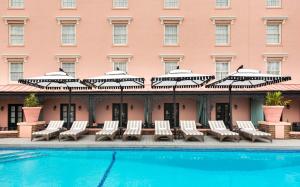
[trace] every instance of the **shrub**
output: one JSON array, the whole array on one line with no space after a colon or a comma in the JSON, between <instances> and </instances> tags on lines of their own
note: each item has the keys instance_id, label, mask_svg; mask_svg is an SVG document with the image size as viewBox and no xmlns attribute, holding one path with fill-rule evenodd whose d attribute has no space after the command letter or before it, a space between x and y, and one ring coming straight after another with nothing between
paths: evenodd
<instances>
[{"instance_id":1,"label":"shrub","mask_svg":"<svg viewBox=\"0 0 300 187\"><path fill-rule=\"evenodd\" d=\"M34 93L31 93L31 94L26 97L25 96L24 105L26 107L36 107L40 106L39 100L38 99Z\"/></svg>"},{"instance_id":2,"label":"shrub","mask_svg":"<svg viewBox=\"0 0 300 187\"><path fill-rule=\"evenodd\" d=\"M276 92L269 92L266 94L265 101L265 105L270 106L285 106L291 103L291 100L287 100L283 97L282 92L278 91Z\"/></svg>"}]
</instances>

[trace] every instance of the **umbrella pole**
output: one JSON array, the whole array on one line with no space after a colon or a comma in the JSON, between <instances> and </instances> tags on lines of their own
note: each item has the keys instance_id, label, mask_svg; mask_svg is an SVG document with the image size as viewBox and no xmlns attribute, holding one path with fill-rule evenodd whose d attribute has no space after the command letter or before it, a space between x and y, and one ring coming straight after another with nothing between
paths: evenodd
<instances>
[{"instance_id":1,"label":"umbrella pole","mask_svg":"<svg viewBox=\"0 0 300 187\"><path fill-rule=\"evenodd\" d=\"M67 128L69 129L70 128L70 124L71 112L71 93L72 91L70 87L69 89L69 100L68 107L67 112L68 110L67 115Z\"/></svg>"},{"instance_id":2,"label":"umbrella pole","mask_svg":"<svg viewBox=\"0 0 300 187\"><path fill-rule=\"evenodd\" d=\"M123 87L121 87L121 91L120 106L120 113L119 111L120 115L119 113L120 119L120 127L124 126L122 124L122 120L123 106Z\"/></svg>"},{"instance_id":3,"label":"umbrella pole","mask_svg":"<svg viewBox=\"0 0 300 187\"><path fill-rule=\"evenodd\" d=\"M229 127L231 131L233 129L232 122L232 85L229 85Z\"/></svg>"},{"instance_id":4,"label":"umbrella pole","mask_svg":"<svg viewBox=\"0 0 300 187\"><path fill-rule=\"evenodd\" d=\"M176 124L177 120L177 117L176 112L177 114L176 100L175 90L176 88L177 87L173 86L173 115L174 121L173 119L174 123L174 127L176 127L177 123Z\"/></svg>"}]
</instances>

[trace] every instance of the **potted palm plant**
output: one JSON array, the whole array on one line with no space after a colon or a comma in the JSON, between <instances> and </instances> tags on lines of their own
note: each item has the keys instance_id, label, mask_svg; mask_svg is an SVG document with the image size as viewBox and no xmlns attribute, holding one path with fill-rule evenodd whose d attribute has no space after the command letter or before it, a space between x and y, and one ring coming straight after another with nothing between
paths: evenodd
<instances>
[{"instance_id":1,"label":"potted palm plant","mask_svg":"<svg viewBox=\"0 0 300 187\"><path fill-rule=\"evenodd\" d=\"M278 91L276 92L268 92L266 95L265 100L265 104L263 107L263 111L265 116L265 120L268 122L280 122L280 120L284 107L290 103L291 101L292 100L287 100L283 97L282 92Z\"/></svg>"},{"instance_id":2,"label":"potted palm plant","mask_svg":"<svg viewBox=\"0 0 300 187\"><path fill-rule=\"evenodd\" d=\"M25 97L23 110L26 122L34 122L38 121L40 112L42 108L40 104L38 99L34 93L33 93Z\"/></svg>"}]
</instances>

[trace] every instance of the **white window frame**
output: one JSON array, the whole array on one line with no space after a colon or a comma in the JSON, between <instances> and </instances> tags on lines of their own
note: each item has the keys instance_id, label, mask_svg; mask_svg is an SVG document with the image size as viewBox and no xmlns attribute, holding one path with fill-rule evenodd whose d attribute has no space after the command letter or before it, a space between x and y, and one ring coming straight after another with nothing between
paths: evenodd
<instances>
[{"instance_id":1,"label":"white window frame","mask_svg":"<svg viewBox=\"0 0 300 187\"><path fill-rule=\"evenodd\" d=\"M25 44L25 25L23 24L8 24L9 36L8 35L9 42L9 46L24 46ZM16 26L17 25L22 25L23 27L23 34L22 32L23 36L23 42L20 44L13 44L11 41L11 28L12 26Z\"/></svg>"},{"instance_id":2,"label":"white window frame","mask_svg":"<svg viewBox=\"0 0 300 187\"><path fill-rule=\"evenodd\" d=\"M112 40L113 46L127 46L128 44L128 24L124 23L125 24L121 23L123 24L119 23L114 23L113 25L112 36ZM126 43L124 44L115 44L115 26L117 26L118 25L122 25L126 26Z\"/></svg>"},{"instance_id":3,"label":"white window frame","mask_svg":"<svg viewBox=\"0 0 300 187\"><path fill-rule=\"evenodd\" d=\"M266 44L269 45L281 45L282 43L282 23L280 22L276 23L278 22L273 23L271 22L267 22L266 27L266 31L265 29L266 34L265 37L266 37L265 41L266 39ZM267 34L268 30L268 26L271 25L278 25L279 27L279 42L277 43L269 43L268 38L268 32Z\"/></svg>"},{"instance_id":4,"label":"white window frame","mask_svg":"<svg viewBox=\"0 0 300 187\"><path fill-rule=\"evenodd\" d=\"M166 71L166 64L169 63L176 63L176 68L178 66L179 62L180 61L175 60L173 61L163 61L164 67L164 74L168 74Z\"/></svg>"},{"instance_id":5,"label":"white window frame","mask_svg":"<svg viewBox=\"0 0 300 187\"><path fill-rule=\"evenodd\" d=\"M283 59L277 58L273 58L269 57L268 59L267 57L266 64L266 71L268 75L269 73L269 68L268 70L269 64L269 63L273 61L274 62L278 62L279 64L279 74L277 75L281 75L282 73L282 67Z\"/></svg>"},{"instance_id":6,"label":"white window frame","mask_svg":"<svg viewBox=\"0 0 300 187\"><path fill-rule=\"evenodd\" d=\"M217 74L217 64L220 63L227 63L228 65L228 71L227 76L230 72L231 67L230 69L231 65L231 60L225 60L219 59L215 59L214 64L215 62L215 74L216 80L221 80L223 78L219 79L218 79Z\"/></svg>"},{"instance_id":7,"label":"white window frame","mask_svg":"<svg viewBox=\"0 0 300 187\"><path fill-rule=\"evenodd\" d=\"M74 62L69 62L65 61L62 59L61 58L60 64L60 68L64 69L63 68L63 64L68 64L66 63L70 64L74 64L74 78L78 77L77 76L77 70L76 65L76 61Z\"/></svg>"},{"instance_id":8,"label":"white window frame","mask_svg":"<svg viewBox=\"0 0 300 187\"><path fill-rule=\"evenodd\" d=\"M9 65L9 69L8 78L10 84L15 84L19 82L17 81L15 81L11 80L11 64L14 63L18 63L22 64L22 68L23 78L24 76L24 61L22 62L21 60L20 62L8 61Z\"/></svg>"},{"instance_id":9,"label":"white window frame","mask_svg":"<svg viewBox=\"0 0 300 187\"><path fill-rule=\"evenodd\" d=\"M167 5L166 1L168 0L164 0L164 9L179 9L180 5L180 0L177 0L177 7L169 7L165 5Z\"/></svg>"},{"instance_id":10,"label":"white window frame","mask_svg":"<svg viewBox=\"0 0 300 187\"><path fill-rule=\"evenodd\" d=\"M129 0L127 0L127 6L125 7L121 7L115 6L115 1L117 0L112 0L112 8L115 9L128 9L129 5L129 1L128 3Z\"/></svg>"},{"instance_id":11,"label":"white window frame","mask_svg":"<svg viewBox=\"0 0 300 187\"><path fill-rule=\"evenodd\" d=\"M179 32L180 34L179 29L179 24L164 24L164 36L163 40L164 46L178 46L179 44ZM176 32L177 37L176 40L177 40L176 44L167 44L166 41L166 26L170 26L170 25L178 27L177 28L177 34Z\"/></svg>"},{"instance_id":12,"label":"white window frame","mask_svg":"<svg viewBox=\"0 0 300 187\"><path fill-rule=\"evenodd\" d=\"M21 7L16 7L12 6L12 1L14 0L9 0L9 9L24 9L25 7L25 0L23 0L23 6Z\"/></svg>"},{"instance_id":13,"label":"white window frame","mask_svg":"<svg viewBox=\"0 0 300 187\"><path fill-rule=\"evenodd\" d=\"M231 0L228 0L228 5L226 6L218 6L217 4L217 0L215 0L215 8L218 9L227 9L231 7Z\"/></svg>"},{"instance_id":14,"label":"white window frame","mask_svg":"<svg viewBox=\"0 0 300 187\"><path fill-rule=\"evenodd\" d=\"M125 72L128 72L128 61L116 61L112 60L112 67L113 71L117 71L115 70L116 64L117 63L125 63ZM124 70L119 70L122 71Z\"/></svg>"},{"instance_id":15,"label":"white window frame","mask_svg":"<svg viewBox=\"0 0 300 187\"><path fill-rule=\"evenodd\" d=\"M215 46L230 46L231 44L231 24L229 23L216 23L215 26ZM228 27L228 31L227 35L228 39L227 43L217 43L217 35L216 31L217 33L217 27L219 26L226 26Z\"/></svg>"},{"instance_id":16,"label":"white window frame","mask_svg":"<svg viewBox=\"0 0 300 187\"><path fill-rule=\"evenodd\" d=\"M62 46L76 46L77 44L77 27L75 23L74 24L72 23L68 24L66 23L62 23L61 26L61 37L60 35L61 39L61 43L60 41L61 45ZM65 25L72 25L74 26L74 30L75 38L74 43L70 44L64 44L63 41L63 26L67 26Z\"/></svg>"},{"instance_id":17,"label":"white window frame","mask_svg":"<svg viewBox=\"0 0 300 187\"><path fill-rule=\"evenodd\" d=\"M268 4L268 0L265 0L266 6L266 8L271 9L282 8L282 0L277 0L279 1L279 5L277 6L269 6Z\"/></svg>"},{"instance_id":18,"label":"white window frame","mask_svg":"<svg viewBox=\"0 0 300 187\"><path fill-rule=\"evenodd\" d=\"M60 0L61 2L61 9L76 9L77 7L77 0L74 0L75 4L74 2L75 6L73 7L65 7L63 1L65 0Z\"/></svg>"}]
</instances>

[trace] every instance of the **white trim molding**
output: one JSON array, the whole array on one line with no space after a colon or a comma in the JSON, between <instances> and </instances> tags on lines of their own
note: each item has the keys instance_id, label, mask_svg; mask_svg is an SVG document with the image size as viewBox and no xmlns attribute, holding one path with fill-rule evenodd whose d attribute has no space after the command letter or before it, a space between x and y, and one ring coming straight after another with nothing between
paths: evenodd
<instances>
[{"instance_id":1,"label":"white trim molding","mask_svg":"<svg viewBox=\"0 0 300 187\"><path fill-rule=\"evenodd\" d=\"M286 61L288 57L288 53L265 53L261 56L263 56L265 62L269 61L268 60L268 58L281 58L284 63Z\"/></svg>"},{"instance_id":2,"label":"white trim molding","mask_svg":"<svg viewBox=\"0 0 300 187\"><path fill-rule=\"evenodd\" d=\"M172 24L170 23L175 24L182 24L182 23L184 19L184 17L182 16L160 16L159 18L161 22L161 24Z\"/></svg>"},{"instance_id":3,"label":"white trim molding","mask_svg":"<svg viewBox=\"0 0 300 187\"><path fill-rule=\"evenodd\" d=\"M133 60L133 55L131 54L110 54L108 55L107 56L108 60L109 58L109 62L113 62L113 59L127 59L127 62L131 62L132 58Z\"/></svg>"},{"instance_id":4,"label":"white trim molding","mask_svg":"<svg viewBox=\"0 0 300 187\"><path fill-rule=\"evenodd\" d=\"M69 23L79 24L79 22L81 19L81 17L79 16L57 16L56 19L58 23L58 24Z\"/></svg>"},{"instance_id":5,"label":"white trim molding","mask_svg":"<svg viewBox=\"0 0 300 187\"><path fill-rule=\"evenodd\" d=\"M120 23L126 24L130 24L132 22L133 18L130 16L111 16L106 19L108 20L110 24L122 24Z\"/></svg>"},{"instance_id":6,"label":"white trim molding","mask_svg":"<svg viewBox=\"0 0 300 187\"><path fill-rule=\"evenodd\" d=\"M232 61L236 58L236 54L232 53L214 53L210 55L214 62L217 60L224 59L230 59Z\"/></svg>"},{"instance_id":7,"label":"white trim molding","mask_svg":"<svg viewBox=\"0 0 300 187\"><path fill-rule=\"evenodd\" d=\"M25 16L2 16L2 17L5 22L5 24L16 23L26 24L29 19L29 17Z\"/></svg>"},{"instance_id":8,"label":"white trim molding","mask_svg":"<svg viewBox=\"0 0 300 187\"><path fill-rule=\"evenodd\" d=\"M236 19L236 17L234 16L211 16L210 20L214 23L213 24L223 23L226 24L224 23L229 24L233 24Z\"/></svg>"},{"instance_id":9,"label":"white trim molding","mask_svg":"<svg viewBox=\"0 0 300 187\"><path fill-rule=\"evenodd\" d=\"M75 62L78 63L80 58L82 57L78 54L58 54L56 55L55 56L55 57L58 63L61 63L63 59L75 59Z\"/></svg>"},{"instance_id":10,"label":"white trim molding","mask_svg":"<svg viewBox=\"0 0 300 187\"><path fill-rule=\"evenodd\" d=\"M284 24L288 18L288 16L265 16L262 18L264 22L264 24L267 24L269 22L278 22Z\"/></svg>"},{"instance_id":11,"label":"white trim molding","mask_svg":"<svg viewBox=\"0 0 300 187\"><path fill-rule=\"evenodd\" d=\"M182 62L184 59L184 55L182 54L160 54L159 56L161 60L161 62L171 61L175 61Z\"/></svg>"},{"instance_id":12,"label":"white trim molding","mask_svg":"<svg viewBox=\"0 0 300 187\"><path fill-rule=\"evenodd\" d=\"M9 59L23 59L24 64L25 63L28 62L29 55L25 54L3 54L1 55L4 60L5 63L8 63L9 61Z\"/></svg>"}]
</instances>

